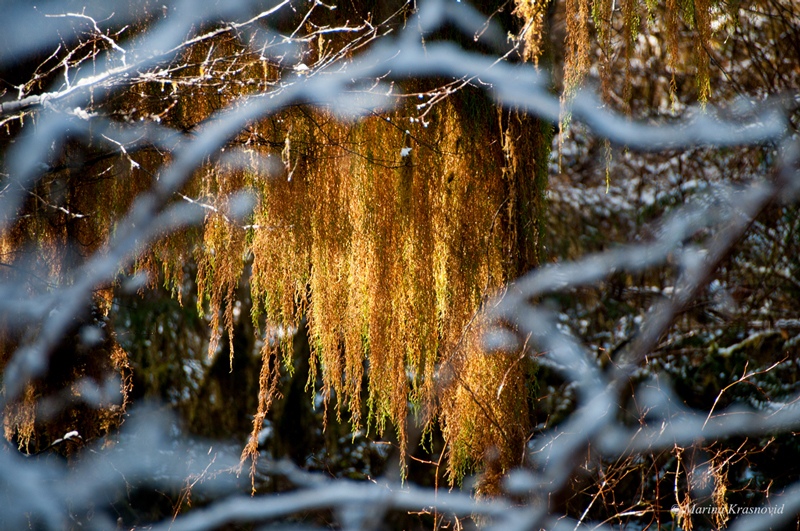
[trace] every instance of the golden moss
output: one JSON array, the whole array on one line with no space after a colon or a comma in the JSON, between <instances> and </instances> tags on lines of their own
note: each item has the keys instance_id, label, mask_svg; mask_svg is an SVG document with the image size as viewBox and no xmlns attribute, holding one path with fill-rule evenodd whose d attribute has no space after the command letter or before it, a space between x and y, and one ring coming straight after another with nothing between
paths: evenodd
<instances>
[{"instance_id":1,"label":"golden moss","mask_svg":"<svg viewBox=\"0 0 800 531\"><path fill-rule=\"evenodd\" d=\"M538 66L538 62L543 52L543 43L545 35L545 22L549 1L543 0L515 0L515 6L514 14L523 19L524 25L521 36L524 43L523 56L524 60L532 62Z\"/></svg>"},{"instance_id":2,"label":"golden moss","mask_svg":"<svg viewBox=\"0 0 800 531\"><path fill-rule=\"evenodd\" d=\"M583 82L594 59L592 55L593 34L600 52L598 71L603 95L610 101L612 89L610 81L616 46L621 48L623 60L621 65L625 73L621 95L622 103L627 106L630 102L632 77L630 70L639 34L642 29L642 13L646 10L648 23L655 26L663 25L668 64L672 76L670 89L673 98L677 89L674 76L681 64L694 67L698 101L705 102L711 97L710 60L712 4L707 0L668 0L664 7L651 0L621 0L619 14L612 12L614 4L611 0L573 0L568 0L564 5L565 30L562 101L567 103ZM522 59L537 63L545 49L544 38L548 14L549 1L515 0L514 14L523 20L523 30L519 33L523 46ZM681 57L682 40L692 44L690 52L683 52L688 57ZM681 21L694 32L690 35L681 32ZM618 42L614 43L614 35L620 35Z\"/></svg>"},{"instance_id":3,"label":"golden moss","mask_svg":"<svg viewBox=\"0 0 800 531\"><path fill-rule=\"evenodd\" d=\"M204 196L216 198L203 225L203 245L195 248L195 257L197 264L198 311L203 314L203 302L207 302L211 312L210 326L211 334L208 351L209 358L215 354L223 327L229 338L230 363L232 368L234 351L233 342L235 291L243 272L245 253L245 230L230 220L225 213L229 211L228 202L232 194L243 187L241 172L228 172L221 169L217 171L212 171L202 180L207 189Z\"/></svg>"},{"instance_id":4,"label":"golden moss","mask_svg":"<svg viewBox=\"0 0 800 531\"><path fill-rule=\"evenodd\" d=\"M711 20L710 4L709 0L694 0L694 12L696 27L694 38L697 67L696 79L698 92L698 100L703 103L707 102L711 95L709 64L710 61L709 56L710 52L708 49L711 30L710 20Z\"/></svg>"},{"instance_id":5,"label":"golden moss","mask_svg":"<svg viewBox=\"0 0 800 531\"><path fill-rule=\"evenodd\" d=\"M671 71L670 86L670 97L673 104L675 103L676 85L675 77L679 56L678 46L679 32L679 11L678 0L666 0L665 20L665 24L667 39L667 62L668 66Z\"/></svg>"},{"instance_id":6,"label":"golden moss","mask_svg":"<svg viewBox=\"0 0 800 531\"><path fill-rule=\"evenodd\" d=\"M4 437L11 442L16 436L19 450L25 453L30 453L31 450L30 445L35 436L35 424L37 404L35 393L35 387L31 384L27 384L21 400L6 405L3 415L4 431Z\"/></svg>"},{"instance_id":7,"label":"golden moss","mask_svg":"<svg viewBox=\"0 0 800 531\"><path fill-rule=\"evenodd\" d=\"M13 225L0 236L0 258L5 267L0 273L9 285L14 284L32 297L40 297L75 282L75 276L87 258L102 252L113 231L114 224L128 208L138 192L147 187L147 182L129 178L132 165L130 156L110 156L97 145L82 146L74 142L66 142L63 149L51 153L50 168L29 192ZM102 343L91 347L79 343L79 328L96 320L106 317L112 307L113 291L110 283L95 286L82 315L75 315L66 336L48 352L51 364L59 368L26 383L22 397L5 396L4 434L7 439L16 439L23 451L40 451L51 441L76 428L86 440L103 435L119 423L130 393L130 368L127 363L127 355L119 346L110 325L104 328L105 337ZM98 384L115 375L120 375L122 404L107 403L94 410L80 403L80 399L45 419L37 419L38 402L65 390L80 398L80 379L90 378ZM0 331L0 367L4 367L20 344L38 335L37 327L46 325L38 323L23 331L4 322Z\"/></svg>"},{"instance_id":8,"label":"golden moss","mask_svg":"<svg viewBox=\"0 0 800 531\"><path fill-rule=\"evenodd\" d=\"M589 0L567 0L565 17L567 29L564 65L564 89L562 97L567 100L573 96L575 91L580 85L588 72L591 63L590 52L590 39L589 26L591 22ZM603 25L598 30L601 40L608 37ZM600 14L601 8L596 13Z\"/></svg>"},{"instance_id":9,"label":"golden moss","mask_svg":"<svg viewBox=\"0 0 800 531\"><path fill-rule=\"evenodd\" d=\"M497 435L491 427L498 417L507 423L520 412L521 405L489 400L490 411L476 414L469 393L462 390L465 381L479 380L483 401L496 390L503 376L509 379L503 360L479 353L472 324L483 302L498 288L519 272L538 263L539 213L543 205L542 180L536 178L549 146L537 122L528 122L517 113L497 119L490 102L479 94L467 93L444 102L430 114L427 127L409 121L410 108L349 123L335 121L324 112L295 108L257 127L276 135L262 154L281 155L287 171L271 178L253 176L250 180L259 184L260 201L253 218L253 233L244 252L237 248L236 255L253 254L250 282L255 321L263 318L274 327L299 327L304 314L308 319L311 346L310 385L320 378L326 406L333 402L338 413L346 409L355 428L365 425L382 433L389 426L396 428L403 456L407 442L407 424L412 413L424 426L437 418L449 424L469 418L485 441ZM286 341L267 342L258 417L262 419L274 395L278 350L289 370L291 349ZM208 272L221 258L220 249L231 249L227 235L211 217L206 220L205 258L200 285L210 287ZM438 367L468 372L466 377L444 384L436 379ZM255 456L255 437L261 428L258 419L245 456ZM221 297L207 299L212 315L223 308ZM460 441L466 432L453 424L445 431ZM511 453L503 444L503 463L509 467ZM521 265L519 249L524 247L525 265ZM487 142L492 137L504 137L502 142ZM471 464L482 461L472 454Z\"/></svg>"},{"instance_id":10,"label":"golden moss","mask_svg":"<svg viewBox=\"0 0 800 531\"><path fill-rule=\"evenodd\" d=\"M396 428L402 455L406 451L408 418L415 417L425 427L438 418L448 445L448 477L455 482L470 468L485 466L488 493L501 473L519 463L528 431L527 360L519 355L484 354L479 347L482 305L500 286L540 263L551 126L515 110L500 110L478 92L464 89L428 111L425 125L414 120L417 110L409 104L353 122L339 121L324 110L293 107L251 124L234 141L254 155L281 161L284 171L265 175L257 163L248 171L213 163L197 170L175 201L190 199L208 207L203 226L168 235L141 252L135 268L149 273L152 283L161 277L180 301L184 284L184 264L197 262L198 310L210 318L210 356L226 333L232 357L237 285L249 270L253 323L265 333L258 408L245 457L258 455L257 436L276 393L281 369L292 370L290 335L307 319L311 343L310 386L320 380L325 403L347 413L354 425L380 431ZM46 200L58 185L57 176L43 180L25 207L33 214L0 238L3 259L33 243L44 278L67 283L70 266L101 248L134 197L149 186L170 156L147 149L110 158L99 173L110 180L85 184L65 172L71 190L58 211ZM155 116L187 132L238 97L268 87L280 73L229 36L187 49L169 87L164 82L140 83L118 107L133 119ZM567 0L564 100L572 96L590 71L592 22L602 53L600 76L607 95L613 36L620 29L628 69L640 27L641 2L622 0L622 15L613 26L611 0ZM679 17L697 29L695 44L699 100L709 99L710 5L707 0L668 0L665 25L670 68L678 64ZM514 14L523 21L523 58L537 64L544 51L549 2L516 0ZM255 190L259 201L246 228L228 216L230 194L245 188ZM319 37L309 59L335 53L343 43ZM30 412L23 403L9 415L24 440ZM130 390L125 355L112 349L113 367L123 375L123 396ZM89 219L76 223L68 213L92 213ZM627 69L623 101L628 100L631 77ZM655 18L656 4L646 2L647 12ZM75 240L86 244L72 252Z\"/></svg>"},{"instance_id":11,"label":"golden moss","mask_svg":"<svg viewBox=\"0 0 800 531\"><path fill-rule=\"evenodd\" d=\"M488 474L483 480L483 490L488 493L497 488L500 476L522 463L524 443L529 433L526 381L531 375L525 368L524 356L510 356L504 353L486 354L480 347L482 329L480 318L467 331L463 348L454 353L443 365L441 372L444 383L441 401L457 407L442 407L442 428L447 444L447 474L451 484L460 482L466 472L482 464Z\"/></svg>"}]
</instances>

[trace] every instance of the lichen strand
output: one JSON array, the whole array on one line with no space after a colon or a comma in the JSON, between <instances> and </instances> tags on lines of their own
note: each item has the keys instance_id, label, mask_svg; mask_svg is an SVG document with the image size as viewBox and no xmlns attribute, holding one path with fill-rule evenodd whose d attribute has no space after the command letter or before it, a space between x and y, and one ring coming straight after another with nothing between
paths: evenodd
<instances>
[{"instance_id":1,"label":"lichen strand","mask_svg":"<svg viewBox=\"0 0 800 531\"><path fill-rule=\"evenodd\" d=\"M500 478L514 466L519 466L523 457L524 443L530 432L527 386L531 372L525 370L529 363L524 355L488 354L480 349L481 324L480 320L471 327L465 342L465 347L454 355L443 367L442 376L446 383L440 401L454 406L442 408L442 429L447 444L447 475L451 484L460 483L466 473L477 468L483 471L478 491L484 494L498 494Z\"/></svg>"},{"instance_id":2,"label":"lichen strand","mask_svg":"<svg viewBox=\"0 0 800 531\"><path fill-rule=\"evenodd\" d=\"M203 245L195 248L195 258L197 265L198 309L202 314L204 302L210 309L210 325L211 333L208 352L210 358L216 353L223 330L228 335L230 363L232 367L234 351L233 339L235 296L236 288L242 276L246 251L245 246L246 237L245 229L236 224L227 214L230 210L228 202L235 192L245 187L243 171L227 171L223 168L211 169L203 180L205 189L202 196L217 198L203 225Z\"/></svg>"},{"instance_id":3,"label":"lichen strand","mask_svg":"<svg viewBox=\"0 0 800 531\"><path fill-rule=\"evenodd\" d=\"M27 454L32 452L31 444L35 436L35 426L37 403L35 395L36 391L34 385L29 383L25 387L23 395L21 399L17 401L6 405L3 412L4 436L9 442L16 439L19 450Z\"/></svg>"},{"instance_id":4,"label":"lichen strand","mask_svg":"<svg viewBox=\"0 0 800 531\"><path fill-rule=\"evenodd\" d=\"M711 32L711 8L709 0L694 0L694 15L696 27L694 36L695 54L697 65L696 81L698 94L697 95L698 100L702 103L708 102L711 95L710 74L709 66L710 60L708 50Z\"/></svg>"},{"instance_id":5,"label":"lichen strand","mask_svg":"<svg viewBox=\"0 0 800 531\"><path fill-rule=\"evenodd\" d=\"M679 50L678 46L679 32L679 0L666 0L665 17L667 60L667 65L670 71L670 83L669 87L670 99L673 105L676 101L677 85L675 76L679 60Z\"/></svg>"},{"instance_id":6,"label":"lichen strand","mask_svg":"<svg viewBox=\"0 0 800 531\"><path fill-rule=\"evenodd\" d=\"M564 89L562 95L562 100L570 100L588 72L591 64L590 51L590 36L589 27L591 18L589 0L567 0L565 7L566 11L565 15L567 29L565 46L564 69ZM603 40L607 38L607 30L602 22L598 28L598 40L602 47ZM600 14L605 9L601 8L594 13Z\"/></svg>"},{"instance_id":7,"label":"lichen strand","mask_svg":"<svg viewBox=\"0 0 800 531\"><path fill-rule=\"evenodd\" d=\"M520 36L524 44L522 56L524 61L529 61L537 65L543 51L545 31L546 16L548 7L550 0L515 0L515 4L514 15L522 19L524 23L522 31Z\"/></svg>"}]
</instances>

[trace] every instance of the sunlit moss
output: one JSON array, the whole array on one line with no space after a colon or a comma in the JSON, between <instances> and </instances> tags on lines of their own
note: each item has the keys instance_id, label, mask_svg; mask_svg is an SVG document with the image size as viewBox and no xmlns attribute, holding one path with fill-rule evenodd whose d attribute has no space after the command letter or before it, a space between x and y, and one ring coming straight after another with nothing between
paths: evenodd
<instances>
[{"instance_id":1,"label":"sunlit moss","mask_svg":"<svg viewBox=\"0 0 800 531\"><path fill-rule=\"evenodd\" d=\"M456 391L468 380L444 382L437 376L442 367L464 366L489 397L504 375L500 360L486 357L476 346L475 323L483 301L522 270L537 265L544 183L541 170L550 141L537 122L514 114L515 123L500 119L487 98L467 92L442 103L428 115L427 128L408 119L415 115L410 107L352 122L335 121L323 110L292 108L271 120L273 138L261 155L280 155L285 167L282 174L247 180L258 188L259 200L250 237L215 214L206 217L203 246L198 249L198 287L215 329L228 322L214 320L231 308L227 296L241 270L242 256L252 256L250 283L255 323L263 318L273 326L298 327L307 316L311 348L309 384L320 378L326 406L333 400L337 413L346 410L355 428L370 427L380 434L393 425L404 454L411 409L423 426L439 418L456 441L465 437L457 424L468 418L485 442L493 437L490 424L519 413L520 405L497 401L477 414L468 393ZM289 343L265 348L265 363L272 368L262 376L260 419L274 398L274 366L291 366ZM205 178L211 184L205 195L219 196L220 182ZM503 449L504 466L510 466L513 453ZM366 403L362 403L362 384L366 384ZM521 247L527 259L519 260Z\"/></svg>"}]
</instances>

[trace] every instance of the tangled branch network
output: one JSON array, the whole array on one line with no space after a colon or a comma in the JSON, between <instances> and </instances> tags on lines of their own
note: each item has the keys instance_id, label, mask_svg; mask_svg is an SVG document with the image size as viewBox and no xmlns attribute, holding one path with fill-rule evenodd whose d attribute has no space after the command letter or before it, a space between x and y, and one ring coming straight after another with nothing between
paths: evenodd
<instances>
[{"instance_id":1,"label":"tangled branch network","mask_svg":"<svg viewBox=\"0 0 800 531\"><path fill-rule=\"evenodd\" d=\"M603 107L593 93L581 92L567 105L573 120L583 122L599 136L636 151L681 150L701 144L712 146L776 145L780 158L764 179L744 186L714 189L713 199L688 205L663 222L656 240L538 269L512 283L486 310L495 326L485 339L492 356L526 345L547 354L537 360L558 370L577 389L578 407L556 431L543 433L527 445L537 472L514 472L505 483L510 498L476 499L464 494L389 483L364 483L325 479L281 463L266 464L260 472L287 477L298 489L281 496L232 496L155 527L159 529L214 529L222 525L282 518L309 509L331 509L345 529L378 528L388 510L435 511L456 516L486 516L489 528L512 529L603 527L597 523L570 520L548 510L548 499L564 490L581 456L590 446L608 458L745 434L753 435L799 429L800 409L791 407L769 412L741 408L700 413L680 406L665 384L644 384L634 393L650 412L643 425L633 428L618 421L616 411L630 383L674 320L709 283L716 269L761 212L771 204L798 200L800 144L791 135L782 108L770 104L724 121L710 107L688 120L657 126L633 122ZM67 82L51 90L0 102L0 124L36 113L36 131L18 139L7 155L0 204L0 230L8 229L26 196L45 170L46 151L70 138L103 138L121 154L143 142L172 152L171 163L149 191L138 196L105 248L80 265L73 284L59 286L33 299L15 284L0 285L0 312L21 329L46 323L38 336L23 343L11 357L3 375L4 403L19 398L26 382L47 372L48 354L70 328L71 318L90 300L95 287L109 282L134 259L137 251L165 233L203 222L203 205L172 201L194 170L210 159L219 158L222 148L250 122L296 103L325 106L344 116L362 115L392 106L387 79L438 76L485 87L498 102L558 122L564 111L558 98L548 91L548 79L531 65L506 62L498 28L484 28L485 18L467 5L441 1L422 1L416 16L396 35L385 35L379 26L359 28L370 45L343 60L297 66L268 92L253 95L217 112L191 134L152 122L123 124L85 111L95 90L129 85L137 75L170 81L164 65L192 44L224 32L259 35L247 42L253 52L289 62L302 44L265 27L291 5L287 0L249 17L256 2L201 3L177 1L164 6L172 13L127 47L116 40L89 63L64 64ZM124 489L134 477L156 486L182 486L186 477L207 475L199 488L221 497L236 486L230 476L208 474L200 458L178 466L174 457L213 455L199 441L180 448L165 435L172 424L152 421L152 412L140 412L124 425L121 445L73 467L40 463L14 452L0 451L0 520L9 528L24 528L32 521L48 529L63 529L73 514L94 510L95 517L86 524L98 529L114 528L115 522L101 506L105 493ZM678 264L678 281L671 296L653 304L636 335L605 370L577 339L559 327L553 309L536 304L543 296L595 284L617 271L641 271L666 264ZM0 66L47 49L63 40L66 21L84 21L86 31L111 39L101 28L105 19L118 26L137 22L125 17L127 1L88 3L81 13L72 13L70 2L50 2L46 31L23 30L34 23L24 1L5 6L0 28L9 46L0 49ZM470 37L478 32L495 39L496 56L478 55L449 42L424 42L424 35L446 25L454 25ZM736 519L734 530L780 526L780 516L752 515ZM783 519L800 512L800 482L785 492ZM179 38L207 21L229 21L208 33L184 41ZM238 462L223 450L214 450L219 471ZM714 234L703 245L687 244L700 230Z\"/></svg>"}]
</instances>

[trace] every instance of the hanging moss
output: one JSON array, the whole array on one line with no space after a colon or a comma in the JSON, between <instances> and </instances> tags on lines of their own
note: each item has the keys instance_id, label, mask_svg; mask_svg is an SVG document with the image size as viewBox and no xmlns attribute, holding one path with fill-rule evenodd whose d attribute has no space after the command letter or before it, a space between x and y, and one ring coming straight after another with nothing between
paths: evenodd
<instances>
[{"instance_id":1,"label":"hanging moss","mask_svg":"<svg viewBox=\"0 0 800 531\"><path fill-rule=\"evenodd\" d=\"M482 95L468 91L447 100L429 114L427 127L409 120L414 115L411 107L352 123L335 122L323 111L288 109L279 121L292 125L276 131L269 145L281 145L287 173L262 183L260 203L253 219L255 227L248 249L232 246L217 217L206 220L206 243L201 249L201 286L212 286L209 274L217 275L220 260L239 260L242 255L253 254L251 291L255 315L276 326L299 327L301 317L307 314L311 347L309 383L321 378L326 407L332 401L337 412L346 410L355 428L365 425L380 433L394 425L403 454L407 441L410 405L424 426L439 417L446 437L464 438L460 424L469 417L473 432L489 441L499 416L507 422L525 409L523 404L492 401L476 416L469 392L457 389L480 382L484 400L496 390L508 367L503 358L487 358L478 348L477 312L494 290L539 261L547 151L550 137L541 122L516 113L498 123L492 103ZM265 358L271 367L281 355L288 366L291 353L285 343L282 349L265 346ZM273 378L265 377L258 416L262 419L272 399ZM442 385L435 376L442 369L471 375ZM224 310L225 298L212 295L207 301L211 315ZM503 448L503 467L512 467L520 452ZM518 431L497 440L524 441L525 421L520 421ZM366 404L362 404L362 382L366 379ZM490 141L503 132L503 144ZM523 385L512 378L509 389ZM473 454L471 464L483 461Z\"/></svg>"},{"instance_id":2,"label":"hanging moss","mask_svg":"<svg viewBox=\"0 0 800 531\"><path fill-rule=\"evenodd\" d=\"M308 321L308 386L320 381L325 404L354 425L381 432L394 428L404 456L411 416L428 430L438 421L448 445L448 477L455 483L468 471L483 467L487 493L493 490L501 473L518 464L530 429L528 391L532 386L529 362L517 354L488 354L480 348L482 306L498 288L542 262L548 162L553 125L516 110L499 108L482 92L467 86L426 111L422 122L415 104L402 100L396 109L349 122L338 120L326 110L296 106L252 123L231 142L254 156L252 169L210 163L198 169L180 193L208 207L203 226L168 235L142 251L134 267L166 285L181 301L186 262L197 263L198 313L209 318L209 356L227 350L230 370L235 356L236 291L244 275L249 282L253 324L264 337L259 378L260 389L252 436L244 456L258 455L257 435L278 392L280 370L291 372L296 365L290 337ZM30 198L23 210L27 215L0 240L3 256L11 256L33 241L43 276L66 282L70 267L97 250L112 235L114 224L171 158L165 153L145 149L132 155L108 157L108 167L90 169L111 179L88 184L64 170L69 195L59 204L69 211L93 213L83 222ZM113 102L116 112L130 120L158 119L189 132L236 98L266 90L280 78L279 66L268 64L229 34L187 49L171 82L142 82ZM628 69L640 27L641 2L626 0L615 28L610 0L571 0L566 3L567 29L564 92L565 102L588 76L591 51L591 19L604 54L600 77L607 92L614 29L621 27ZM687 26L696 27L695 48L699 100L711 97L707 48L710 38L710 4L705 0L668 0L666 18L670 68L678 64L679 12ZM515 1L514 16L523 47L522 58L535 64L547 57L548 2ZM248 228L227 216L229 195L247 187L259 198ZM343 6L341 11L318 9L319 23L333 23L338 17L367 18L357 7L390 13L398 6L373 2ZM8 415L21 441L28 441L32 399L29 391ZM353 36L343 33L320 37L308 46L308 61L340 48ZM59 184L56 178L43 180L37 195L50 198ZM283 170L264 174L257 157L280 161ZM407 92L423 92L427 82L408 82ZM115 349L114 371L124 373L124 360ZM5 364L14 341L8 340L2 360ZM402 9L399 24L412 12L408 6ZM74 253L73 241L90 242ZM96 301L98 307L109 304L105 294Z\"/></svg>"}]
</instances>

